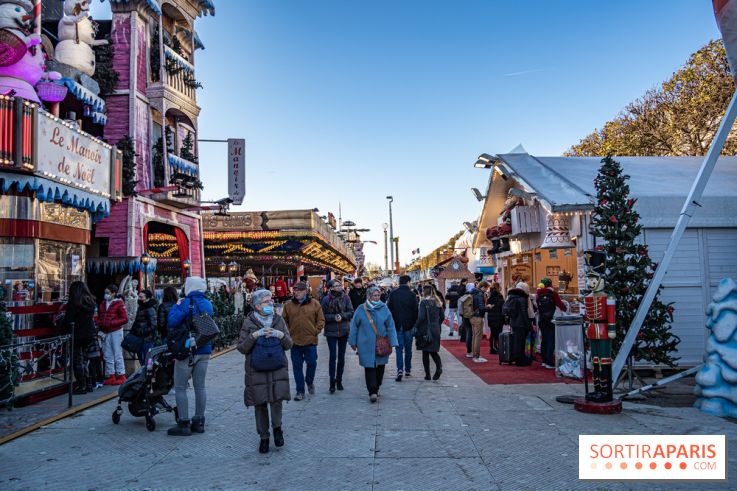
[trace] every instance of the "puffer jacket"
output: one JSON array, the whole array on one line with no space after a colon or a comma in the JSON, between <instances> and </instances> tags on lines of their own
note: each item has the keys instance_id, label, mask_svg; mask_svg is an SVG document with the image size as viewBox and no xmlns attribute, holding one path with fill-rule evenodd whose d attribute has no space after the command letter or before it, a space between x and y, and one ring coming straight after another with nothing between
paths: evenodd
<instances>
[{"instance_id":1,"label":"puffer jacket","mask_svg":"<svg viewBox=\"0 0 737 491\"><path fill-rule=\"evenodd\" d=\"M428 328L432 338L432 342L421 347L419 345L416 350L428 352L439 352L440 348L441 332L441 326L444 320L444 309L438 305L435 300L427 299L423 299L419 305L418 319L415 326L416 330L416 337L422 338L427 334Z\"/></svg>"},{"instance_id":2,"label":"puffer jacket","mask_svg":"<svg viewBox=\"0 0 737 491\"><path fill-rule=\"evenodd\" d=\"M207 314L212 317L213 313L212 303L206 298L203 292L199 291L193 291L182 300L177 305L173 306L169 312L167 320L168 324L167 326L168 330L175 329L188 319L191 302L193 305L193 311L194 315ZM195 355L208 354L212 353L212 344L209 342L202 346L198 346Z\"/></svg>"},{"instance_id":3,"label":"puffer jacket","mask_svg":"<svg viewBox=\"0 0 737 491\"><path fill-rule=\"evenodd\" d=\"M523 289L517 288L513 288L508 291L507 298L502 308L503 315L509 318L510 325L513 330L528 330L531 326L530 318L528 314L528 295Z\"/></svg>"},{"instance_id":4,"label":"puffer jacket","mask_svg":"<svg viewBox=\"0 0 737 491\"><path fill-rule=\"evenodd\" d=\"M254 370L251 365L251 354L257 341L253 338L252 333L264 327L253 312L245 318L242 326L237 347L238 351L245 355L245 379L244 402L247 407L251 406L280 401L287 401L291 400L288 362L286 354L284 367L276 370L263 372ZM284 335L281 340L281 345L284 350L290 349L293 344L285 322L280 316L274 314L272 329L282 331Z\"/></svg>"},{"instance_id":5,"label":"puffer jacket","mask_svg":"<svg viewBox=\"0 0 737 491\"><path fill-rule=\"evenodd\" d=\"M160 337L163 339L167 337L168 315L172 308L177 303L171 302L162 302L159 306L157 310L157 329Z\"/></svg>"},{"instance_id":6,"label":"puffer jacket","mask_svg":"<svg viewBox=\"0 0 737 491\"><path fill-rule=\"evenodd\" d=\"M105 333L110 333L122 329L128 322L128 316L123 299L115 298L110 303L108 307L106 300L100 304L98 311L98 324L101 330Z\"/></svg>"},{"instance_id":7,"label":"puffer jacket","mask_svg":"<svg viewBox=\"0 0 737 491\"><path fill-rule=\"evenodd\" d=\"M487 305L491 307L488 311L487 316L488 322L490 326L499 326L503 325L504 317L502 313L502 308L505 301L502 295L495 290L490 290L487 302Z\"/></svg>"},{"instance_id":8,"label":"puffer jacket","mask_svg":"<svg viewBox=\"0 0 737 491\"><path fill-rule=\"evenodd\" d=\"M354 312L350 298L344 293L339 297L334 296L331 291L322 298L321 304L326 322L324 332L325 337L336 337L336 338L348 336L350 329L350 325ZM341 317L341 321L336 321L337 314Z\"/></svg>"},{"instance_id":9,"label":"puffer jacket","mask_svg":"<svg viewBox=\"0 0 737 491\"><path fill-rule=\"evenodd\" d=\"M294 345L299 346L318 345L318 336L325 326L325 320L322 308L319 302L307 296L301 303L293 299L284 304L282 315L287 326Z\"/></svg>"},{"instance_id":10,"label":"puffer jacket","mask_svg":"<svg viewBox=\"0 0 737 491\"><path fill-rule=\"evenodd\" d=\"M156 308L157 302L153 298L139 305L134 323L131 329L131 333L144 339L152 340L156 332Z\"/></svg>"}]
</instances>

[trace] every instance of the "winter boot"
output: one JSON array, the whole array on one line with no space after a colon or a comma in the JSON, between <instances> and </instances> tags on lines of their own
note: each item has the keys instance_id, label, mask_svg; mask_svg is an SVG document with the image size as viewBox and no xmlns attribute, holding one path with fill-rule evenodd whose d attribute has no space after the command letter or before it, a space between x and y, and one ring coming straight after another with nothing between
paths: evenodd
<instances>
[{"instance_id":1,"label":"winter boot","mask_svg":"<svg viewBox=\"0 0 737 491\"><path fill-rule=\"evenodd\" d=\"M205 432L205 420L204 416L200 417L194 415L190 428L192 433L200 433L200 434Z\"/></svg>"},{"instance_id":2,"label":"winter boot","mask_svg":"<svg viewBox=\"0 0 737 491\"><path fill-rule=\"evenodd\" d=\"M443 366L438 365L436 368L436 370L433 376L433 380L438 380L443 372L442 367Z\"/></svg>"},{"instance_id":3,"label":"winter boot","mask_svg":"<svg viewBox=\"0 0 737 491\"><path fill-rule=\"evenodd\" d=\"M334 380L330 380L330 386L329 391L332 395L335 392L336 388L336 381Z\"/></svg>"},{"instance_id":4,"label":"winter boot","mask_svg":"<svg viewBox=\"0 0 737 491\"><path fill-rule=\"evenodd\" d=\"M177 425L171 428L167 431L168 435L173 436L191 436L190 420L178 420Z\"/></svg>"},{"instance_id":5,"label":"winter boot","mask_svg":"<svg viewBox=\"0 0 737 491\"><path fill-rule=\"evenodd\" d=\"M341 390L340 391L344 390L344 388L342 384L342 380L337 378L336 383L337 390Z\"/></svg>"},{"instance_id":6,"label":"winter boot","mask_svg":"<svg viewBox=\"0 0 737 491\"><path fill-rule=\"evenodd\" d=\"M284 438L283 433L281 427L277 427L273 428L273 435L276 448L277 447L282 447L284 444Z\"/></svg>"},{"instance_id":7,"label":"winter boot","mask_svg":"<svg viewBox=\"0 0 737 491\"><path fill-rule=\"evenodd\" d=\"M258 452L264 454L269 452L269 440L268 438L266 439L261 439L260 441Z\"/></svg>"}]
</instances>

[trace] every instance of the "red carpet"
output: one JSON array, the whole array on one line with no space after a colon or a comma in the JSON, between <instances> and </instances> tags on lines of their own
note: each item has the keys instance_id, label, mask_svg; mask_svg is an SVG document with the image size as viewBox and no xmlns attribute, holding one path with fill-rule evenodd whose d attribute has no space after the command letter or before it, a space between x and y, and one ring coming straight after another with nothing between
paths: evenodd
<instances>
[{"instance_id":1,"label":"red carpet","mask_svg":"<svg viewBox=\"0 0 737 491\"><path fill-rule=\"evenodd\" d=\"M527 384L550 383L581 383L575 379L565 378L556 378L554 369L545 369L538 361L534 361L530 367L518 367L514 365L504 364L500 365L497 355L488 354L488 341L485 340L482 344L481 356L487 359L488 363L474 363L471 358L466 358L466 351L465 344L455 339L441 340L441 345L452 354L472 372L488 384Z\"/></svg>"}]
</instances>

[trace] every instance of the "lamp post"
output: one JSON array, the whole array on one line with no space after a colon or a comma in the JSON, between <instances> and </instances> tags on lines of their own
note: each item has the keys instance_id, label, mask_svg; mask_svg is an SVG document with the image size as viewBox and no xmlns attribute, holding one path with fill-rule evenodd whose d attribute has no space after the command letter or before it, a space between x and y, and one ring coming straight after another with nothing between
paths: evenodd
<instances>
[{"instance_id":1,"label":"lamp post","mask_svg":"<svg viewBox=\"0 0 737 491\"><path fill-rule=\"evenodd\" d=\"M143 288L147 290L148 274L148 265L150 261L150 256L146 251L140 256L140 261L143 266L142 270L143 278Z\"/></svg>"},{"instance_id":2,"label":"lamp post","mask_svg":"<svg viewBox=\"0 0 737 491\"><path fill-rule=\"evenodd\" d=\"M389 200L389 223L390 243L392 244L394 243L393 226L393 219L392 210L393 196L387 196L386 199ZM391 272L393 275L395 265L394 252L393 248L390 249L391 259Z\"/></svg>"},{"instance_id":3,"label":"lamp post","mask_svg":"<svg viewBox=\"0 0 737 491\"><path fill-rule=\"evenodd\" d=\"M233 261L228 264L228 290L231 291L232 289L231 278L232 280L232 274L237 272L238 268L239 268L239 264L234 261ZM232 296L232 291L231 294Z\"/></svg>"},{"instance_id":4,"label":"lamp post","mask_svg":"<svg viewBox=\"0 0 737 491\"><path fill-rule=\"evenodd\" d=\"M388 248L387 235L388 225L387 223L383 223L382 225L384 233L384 250L385 272L388 272Z\"/></svg>"},{"instance_id":5,"label":"lamp post","mask_svg":"<svg viewBox=\"0 0 737 491\"><path fill-rule=\"evenodd\" d=\"M189 259L185 259L182 264L183 267L185 271L185 279L190 276L191 272L191 262Z\"/></svg>"}]
</instances>

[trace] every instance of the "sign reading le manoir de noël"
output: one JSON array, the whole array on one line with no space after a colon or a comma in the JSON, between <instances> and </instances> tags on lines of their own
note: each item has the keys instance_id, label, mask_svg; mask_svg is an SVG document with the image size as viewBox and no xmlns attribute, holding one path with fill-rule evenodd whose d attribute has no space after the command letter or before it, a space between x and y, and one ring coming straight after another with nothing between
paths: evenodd
<instances>
[{"instance_id":1,"label":"sign reading le manoir de no\u00ebl","mask_svg":"<svg viewBox=\"0 0 737 491\"><path fill-rule=\"evenodd\" d=\"M37 118L37 163L36 170L48 178L67 185L105 196L109 196L110 188L111 160L112 147L88 135L68 126L59 120L54 120L52 116L39 111Z\"/></svg>"}]
</instances>

